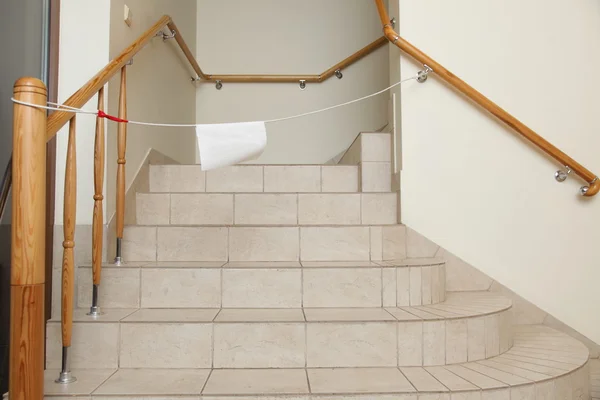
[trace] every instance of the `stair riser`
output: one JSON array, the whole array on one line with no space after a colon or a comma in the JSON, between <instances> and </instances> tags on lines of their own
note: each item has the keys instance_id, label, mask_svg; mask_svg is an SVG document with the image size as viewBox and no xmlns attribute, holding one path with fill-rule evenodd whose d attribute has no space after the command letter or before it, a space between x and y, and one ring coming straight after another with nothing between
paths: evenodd
<instances>
[{"instance_id":1,"label":"stair riser","mask_svg":"<svg viewBox=\"0 0 600 400\"><path fill-rule=\"evenodd\" d=\"M381 307L414 306L436 304L445 301L445 265L392 268L290 268L286 269L254 268L233 269L227 268L104 268L99 304L108 308L288 308L313 307ZM78 276L78 306L82 308L91 305L91 268L80 268Z\"/></svg>"},{"instance_id":2,"label":"stair riser","mask_svg":"<svg viewBox=\"0 0 600 400\"><path fill-rule=\"evenodd\" d=\"M485 359L502 353L512 347L511 315L509 310L486 316L444 321L408 322L324 322L300 323L74 323L72 349L74 368L236 368L333 367L420 366L443 365ZM52 321L48 326L48 368L60 368L60 324Z\"/></svg>"},{"instance_id":3,"label":"stair riser","mask_svg":"<svg viewBox=\"0 0 600 400\"><path fill-rule=\"evenodd\" d=\"M123 257L126 262L142 261L299 261L360 261L402 259L406 257L406 244L404 240L404 227L400 226L305 227L132 227L126 227L123 240Z\"/></svg>"},{"instance_id":4,"label":"stair riser","mask_svg":"<svg viewBox=\"0 0 600 400\"><path fill-rule=\"evenodd\" d=\"M319 192L359 192L359 166L254 166L250 165L227 167L204 172L198 165L186 165L182 166L170 165L163 166L155 165L150 167L150 191L156 193L200 193L204 192L215 193L271 192L276 193L289 192L287 193L304 192L312 193Z\"/></svg>"},{"instance_id":5,"label":"stair riser","mask_svg":"<svg viewBox=\"0 0 600 400\"><path fill-rule=\"evenodd\" d=\"M136 221L138 225L259 225L391 225L397 223L397 193L313 194L222 194L137 194Z\"/></svg>"}]
</instances>

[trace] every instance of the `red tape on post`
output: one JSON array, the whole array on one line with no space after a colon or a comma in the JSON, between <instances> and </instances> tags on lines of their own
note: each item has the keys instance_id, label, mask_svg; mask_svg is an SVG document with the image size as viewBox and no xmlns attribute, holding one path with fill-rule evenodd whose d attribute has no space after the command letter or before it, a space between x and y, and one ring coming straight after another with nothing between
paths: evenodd
<instances>
[{"instance_id":1,"label":"red tape on post","mask_svg":"<svg viewBox=\"0 0 600 400\"><path fill-rule=\"evenodd\" d=\"M105 118L112 121L123 123L127 123L130 122L126 119L119 118L105 113L104 111L98 110L97 116L100 118Z\"/></svg>"}]
</instances>

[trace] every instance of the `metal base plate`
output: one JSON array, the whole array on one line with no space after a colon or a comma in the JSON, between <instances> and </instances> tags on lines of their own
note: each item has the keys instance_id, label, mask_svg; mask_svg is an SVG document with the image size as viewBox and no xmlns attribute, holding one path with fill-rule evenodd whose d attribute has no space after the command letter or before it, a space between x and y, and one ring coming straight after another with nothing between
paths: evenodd
<instances>
[{"instance_id":1,"label":"metal base plate","mask_svg":"<svg viewBox=\"0 0 600 400\"><path fill-rule=\"evenodd\" d=\"M55 381L55 383L62 384L68 384L73 383L77 381L77 378L73 376L71 372L67 372L61 372L59 376Z\"/></svg>"},{"instance_id":2,"label":"metal base plate","mask_svg":"<svg viewBox=\"0 0 600 400\"><path fill-rule=\"evenodd\" d=\"M89 312L85 315L90 316L96 318L97 318L104 314L105 313L101 312L101 308L98 306L93 306L91 307L90 308L90 312Z\"/></svg>"}]
</instances>

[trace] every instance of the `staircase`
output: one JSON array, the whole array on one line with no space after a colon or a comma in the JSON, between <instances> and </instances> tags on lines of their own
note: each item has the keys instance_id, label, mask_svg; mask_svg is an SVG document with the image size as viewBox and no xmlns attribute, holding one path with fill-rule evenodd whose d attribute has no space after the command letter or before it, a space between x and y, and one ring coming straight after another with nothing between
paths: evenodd
<instances>
[{"instance_id":1,"label":"staircase","mask_svg":"<svg viewBox=\"0 0 600 400\"><path fill-rule=\"evenodd\" d=\"M130 399L349 400L445 400L590 399L588 348L569 336L541 325L514 326L511 300L489 292L447 292L444 259L406 257L423 244L407 241L405 226L398 224L398 197L391 189L391 146L388 134L362 133L343 159L354 165L293 166L243 165L203 173L199 166L175 165L150 167L150 193L137 193L136 225L126 227L123 244L124 266L105 265L100 302L105 314L96 320L85 315L90 303L91 265L80 266L71 355L76 384L55 385L61 362L60 320L51 320L47 325L46 397L52 399L76 396L80 399Z\"/></svg>"}]
</instances>

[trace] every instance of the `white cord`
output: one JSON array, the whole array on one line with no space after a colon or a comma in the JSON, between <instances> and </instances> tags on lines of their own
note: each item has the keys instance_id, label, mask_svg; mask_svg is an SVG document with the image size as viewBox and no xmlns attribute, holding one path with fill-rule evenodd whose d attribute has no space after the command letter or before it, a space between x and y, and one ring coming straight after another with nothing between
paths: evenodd
<instances>
[{"instance_id":1,"label":"white cord","mask_svg":"<svg viewBox=\"0 0 600 400\"><path fill-rule=\"evenodd\" d=\"M298 118L323 112L349 105L355 103L377 96L397 86L412 80L416 80L418 75L402 80L390 86L375 93L356 99L347 102L324 108L304 113L286 117L263 121L267 123L279 122ZM77 113L94 115L98 115L98 111L90 111L50 102L48 102L49 106L43 106L31 103L24 102L11 98L12 102L23 105L30 106L42 109ZM128 120L129 124L148 126L171 127L195 127L200 124L177 124L155 123Z\"/></svg>"}]
</instances>

